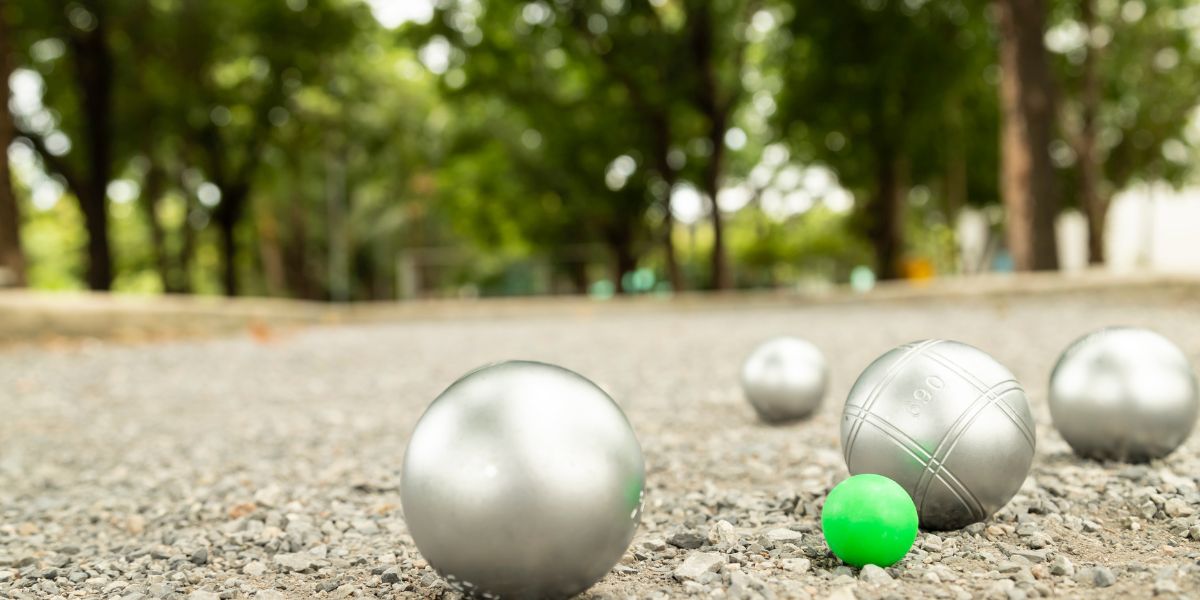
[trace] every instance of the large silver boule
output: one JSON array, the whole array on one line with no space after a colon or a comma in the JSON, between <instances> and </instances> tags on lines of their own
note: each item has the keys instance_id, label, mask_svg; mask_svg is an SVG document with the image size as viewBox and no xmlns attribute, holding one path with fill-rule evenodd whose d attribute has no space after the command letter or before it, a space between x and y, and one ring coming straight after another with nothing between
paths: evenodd
<instances>
[{"instance_id":1,"label":"large silver boule","mask_svg":"<svg viewBox=\"0 0 1200 600\"><path fill-rule=\"evenodd\" d=\"M640 521L645 468L640 446L623 412L604 391L578 373L543 363L516 361L487 366L469 373L450 386L428 408L415 427L404 458L401 493L406 523L418 550L451 586L470 596L493 598L563 598L582 592L604 576L624 554Z\"/></svg>"},{"instance_id":2,"label":"large silver boule","mask_svg":"<svg viewBox=\"0 0 1200 600\"><path fill-rule=\"evenodd\" d=\"M1100 330L1076 340L1063 352L1050 377L1049 404L1055 427L1076 453L1087 458L1140 462L1165 456L1183 443L1192 431L1200 407L1196 377L1184 353L1168 339L1152 331L1135 328L1112 328Z\"/></svg>"},{"instance_id":3,"label":"large silver boule","mask_svg":"<svg viewBox=\"0 0 1200 600\"><path fill-rule=\"evenodd\" d=\"M768 422L782 422L808 417L818 408L826 391L828 380L828 363L819 349L811 343L801 339L790 337L779 337L768 340L757 347L744 362L741 374L741 383L745 396L761 419Z\"/></svg>"},{"instance_id":4,"label":"large silver boule","mask_svg":"<svg viewBox=\"0 0 1200 600\"><path fill-rule=\"evenodd\" d=\"M1008 369L979 349L955 341L927 340L899 346L883 355L866 368L851 389L842 415L841 442L850 474L875 473L894 479L909 492L918 510L921 526L930 530L957 529L988 518L1016 494L1029 472L1035 449L1035 426L1023 388Z\"/></svg>"}]
</instances>

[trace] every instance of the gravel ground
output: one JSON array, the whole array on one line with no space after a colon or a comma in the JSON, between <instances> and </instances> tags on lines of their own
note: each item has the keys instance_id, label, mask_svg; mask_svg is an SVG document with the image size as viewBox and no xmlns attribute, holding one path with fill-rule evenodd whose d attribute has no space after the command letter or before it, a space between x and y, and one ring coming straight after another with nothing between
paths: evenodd
<instances>
[{"instance_id":1,"label":"gravel ground","mask_svg":"<svg viewBox=\"0 0 1200 600\"><path fill-rule=\"evenodd\" d=\"M1044 385L1059 350L1085 331L1111 324L1145 325L1169 335L1200 363L1200 322L1195 301L1144 293L990 300L920 301L744 310L584 311L575 316L469 319L310 329L287 335L260 331L230 339L127 345L91 342L75 346L7 348L0 353L0 598L231 598L456 597L422 560L407 533L398 494L399 468L408 433L426 404L459 375L482 363L513 357L556 362L590 376L625 407L644 447L648 471L647 503L640 531L622 561L587 597L971 598L1200 596L1200 435L1163 461L1136 466L1079 461L1050 427ZM822 497L846 474L837 444L840 406L859 369L896 344L929 337L957 339L982 347L1011 368L1025 385L1038 420L1038 452L1031 475L1017 497L991 520L957 532L922 533L906 560L887 570L841 567L824 546L817 521ZM807 422L773 428L757 423L736 384L740 361L759 340L783 333L805 336L826 350L833 367L832 389L818 416Z\"/></svg>"}]
</instances>

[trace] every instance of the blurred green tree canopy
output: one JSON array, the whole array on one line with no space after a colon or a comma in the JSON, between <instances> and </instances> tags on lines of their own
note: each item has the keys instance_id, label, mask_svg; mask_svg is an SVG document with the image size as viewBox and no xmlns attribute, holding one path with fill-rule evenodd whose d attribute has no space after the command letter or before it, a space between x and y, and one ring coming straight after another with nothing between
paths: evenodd
<instances>
[{"instance_id":1,"label":"blurred green tree canopy","mask_svg":"<svg viewBox=\"0 0 1200 600\"><path fill-rule=\"evenodd\" d=\"M0 217L19 220L16 232L0 227L0 262L18 255L30 286L49 289L92 288L139 292L255 294L327 300L358 300L437 295L551 292L596 293L817 284L848 281L854 267L869 266L882 278L902 276L923 263L942 273L958 270L954 224L963 208L1000 205L1000 43L996 5L980 0L560 0L1 0L0 15L11 88L9 146L11 186L0 180ZM1194 132L1200 73L1200 8L1187 0L1046 0L1044 35L1058 107L1050 149L1063 206L1081 208L1090 221L1093 260L1101 260L1104 217L1113 194L1136 181L1188 182L1194 175L1200 141Z\"/></svg>"}]
</instances>

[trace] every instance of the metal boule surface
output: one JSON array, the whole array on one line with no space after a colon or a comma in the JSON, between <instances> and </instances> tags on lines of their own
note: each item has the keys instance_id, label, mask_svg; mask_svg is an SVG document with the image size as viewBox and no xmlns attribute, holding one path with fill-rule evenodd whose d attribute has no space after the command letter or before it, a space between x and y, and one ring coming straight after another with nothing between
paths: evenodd
<instances>
[{"instance_id":1,"label":"metal boule surface","mask_svg":"<svg viewBox=\"0 0 1200 600\"><path fill-rule=\"evenodd\" d=\"M826 392L829 376L828 362L823 354L814 344L802 339L791 337L778 337L766 341L756 347L744 362L741 372L741 384L745 396L761 419L767 422L785 422L810 417L819 406Z\"/></svg>"},{"instance_id":2,"label":"metal boule surface","mask_svg":"<svg viewBox=\"0 0 1200 600\"><path fill-rule=\"evenodd\" d=\"M866 367L850 391L843 412L840 441L850 474L877 473L893 479L908 491L917 507L922 528L930 530L957 529L988 518L1015 496L1029 472L1035 449L1035 425L1022 386L1008 369L979 349L960 342L933 339L906 344L889 351Z\"/></svg>"},{"instance_id":3,"label":"metal boule surface","mask_svg":"<svg viewBox=\"0 0 1200 600\"><path fill-rule=\"evenodd\" d=\"M1168 455L1189 436L1194 426L1200 406L1196 376L1182 350L1164 336L1147 329L1120 327L1101 329L1077 339L1061 355L1051 375L1049 387L1049 405L1055 427L1075 452L1083 457L1104 460L1142 462Z\"/></svg>"},{"instance_id":4,"label":"metal boule surface","mask_svg":"<svg viewBox=\"0 0 1200 600\"><path fill-rule=\"evenodd\" d=\"M418 550L452 587L466 594L507 598L562 598L582 592L604 576L622 556L635 533L642 508L644 465L640 446L621 409L596 384L567 369L543 363L515 361L490 365L471 372L450 386L429 407L416 425L405 455L401 489L405 519Z\"/></svg>"}]
</instances>

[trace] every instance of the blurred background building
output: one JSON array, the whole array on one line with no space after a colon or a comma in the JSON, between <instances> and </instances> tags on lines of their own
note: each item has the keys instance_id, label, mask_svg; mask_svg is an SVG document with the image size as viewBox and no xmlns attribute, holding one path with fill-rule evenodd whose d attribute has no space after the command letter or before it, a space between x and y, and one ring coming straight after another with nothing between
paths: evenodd
<instances>
[{"instance_id":1,"label":"blurred background building","mask_svg":"<svg viewBox=\"0 0 1200 600\"><path fill-rule=\"evenodd\" d=\"M0 0L0 60L9 95L0 130L7 157L0 172L0 286L141 293L257 295L335 301L532 294L613 294L760 288L871 287L880 281L1033 270L1200 273L1200 98L1200 4L1188 0L231 0Z\"/></svg>"}]
</instances>

